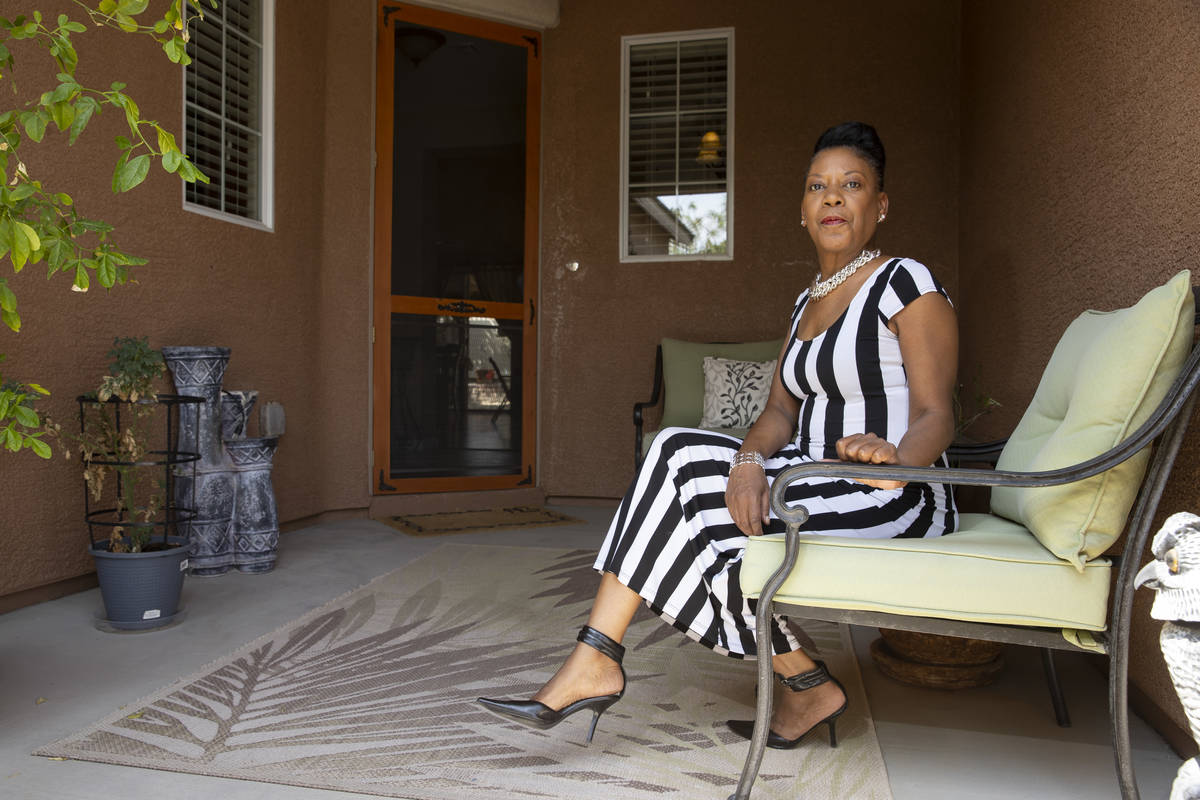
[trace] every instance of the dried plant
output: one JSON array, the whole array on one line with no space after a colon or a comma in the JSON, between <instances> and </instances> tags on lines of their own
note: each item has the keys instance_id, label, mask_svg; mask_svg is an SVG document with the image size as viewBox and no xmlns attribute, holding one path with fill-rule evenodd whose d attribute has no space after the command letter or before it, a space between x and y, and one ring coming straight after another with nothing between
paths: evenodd
<instances>
[{"instance_id":1,"label":"dried plant","mask_svg":"<svg viewBox=\"0 0 1200 800\"><path fill-rule=\"evenodd\" d=\"M141 474L152 439L151 425L157 405L155 385L166 370L161 354L151 348L144 338L117 338L108 354L113 360L94 397L82 401L80 434L63 434L61 424L47 419L46 430L51 437L75 442L84 466L84 478L92 503L100 503L106 497L105 486L112 488L115 518L119 523L111 528L109 542L110 552L141 552L150 541L157 518L165 506L165 487L162 480L149 481Z\"/></svg>"}]
</instances>

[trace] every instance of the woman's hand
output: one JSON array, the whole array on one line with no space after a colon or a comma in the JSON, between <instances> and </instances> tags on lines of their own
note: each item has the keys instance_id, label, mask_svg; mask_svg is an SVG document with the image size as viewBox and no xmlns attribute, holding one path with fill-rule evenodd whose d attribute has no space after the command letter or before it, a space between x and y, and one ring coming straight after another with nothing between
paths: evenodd
<instances>
[{"instance_id":1,"label":"woman's hand","mask_svg":"<svg viewBox=\"0 0 1200 800\"><path fill-rule=\"evenodd\" d=\"M838 455L842 461L881 464L900 464L899 454L896 446L872 433L850 435L837 440L836 447ZM891 480L854 479L871 487L883 489L894 489L903 487L907 482Z\"/></svg>"},{"instance_id":2,"label":"woman's hand","mask_svg":"<svg viewBox=\"0 0 1200 800\"><path fill-rule=\"evenodd\" d=\"M764 470L754 464L745 464L730 470L725 497L727 508L738 529L748 536L762 535L764 525L768 523L770 506L769 489Z\"/></svg>"}]
</instances>

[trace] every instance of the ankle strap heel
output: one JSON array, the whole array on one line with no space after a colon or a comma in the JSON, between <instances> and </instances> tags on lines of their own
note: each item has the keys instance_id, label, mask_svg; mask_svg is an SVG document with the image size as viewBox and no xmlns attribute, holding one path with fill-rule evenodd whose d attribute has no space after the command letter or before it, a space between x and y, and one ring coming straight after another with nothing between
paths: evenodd
<instances>
[{"instance_id":1,"label":"ankle strap heel","mask_svg":"<svg viewBox=\"0 0 1200 800\"><path fill-rule=\"evenodd\" d=\"M620 644L603 633L587 625L583 625L577 637L577 641L593 648L614 661L621 666L626 649Z\"/></svg>"},{"instance_id":2,"label":"ankle strap heel","mask_svg":"<svg viewBox=\"0 0 1200 800\"><path fill-rule=\"evenodd\" d=\"M824 661L815 661L816 667L812 670L787 677L775 672L774 674L781 684L795 692L805 691L833 680Z\"/></svg>"}]
</instances>

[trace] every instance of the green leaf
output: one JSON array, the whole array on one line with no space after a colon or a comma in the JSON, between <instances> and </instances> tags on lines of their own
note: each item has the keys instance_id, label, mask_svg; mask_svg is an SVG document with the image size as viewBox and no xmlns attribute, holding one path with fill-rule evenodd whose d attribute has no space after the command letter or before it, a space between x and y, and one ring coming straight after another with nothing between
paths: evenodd
<instances>
[{"instance_id":1,"label":"green leaf","mask_svg":"<svg viewBox=\"0 0 1200 800\"><path fill-rule=\"evenodd\" d=\"M163 48L170 61L177 64L182 62L186 55L186 44L182 37L176 36L171 39L163 43Z\"/></svg>"},{"instance_id":2,"label":"green leaf","mask_svg":"<svg viewBox=\"0 0 1200 800\"><path fill-rule=\"evenodd\" d=\"M114 91L119 92L125 88L126 88L126 84L121 82L115 81L109 87Z\"/></svg>"},{"instance_id":3,"label":"green leaf","mask_svg":"<svg viewBox=\"0 0 1200 800\"><path fill-rule=\"evenodd\" d=\"M68 102L65 101L53 104L50 110L51 116L55 124L59 131L67 130L73 123L76 114L74 106Z\"/></svg>"},{"instance_id":4,"label":"green leaf","mask_svg":"<svg viewBox=\"0 0 1200 800\"><path fill-rule=\"evenodd\" d=\"M165 33L169 28L169 22L165 19L160 19L155 23L154 28L155 33L160 35Z\"/></svg>"},{"instance_id":5,"label":"green leaf","mask_svg":"<svg viewBox=\"0 0 1200 800\"><path fill-rule=\"evenodd\" d=\"M58 103L68 99L80 89L79 85L72 80L60 82L53 91L49 93L49 103L43 102L43 104L48 105L54 103Z\"/></svg>"},{"instance_id":6,"label":"green leaf","mask_svg":"<svg viewBox=\"0 0 1200 800\"><path fill-rule=\"evenodd\" d=\"M40 142L44 135L49 119L45 113L40 111L30 111L21 113L21 120L27 134L34 142Z\"/></svg>"},{"instance_id":7,"label":"green leaf","mask_svg":"<svg viewBox=\"0 0 1200 800\"><path fill-rule=\"evenodd\" d=\"M136 138L138 124L140 117L140 111L138 106L134 100L128 96L122 95L124 99L123 106L131 132Z\"/></svg>"},{"instance_id":8,"label":"green leaf","mask_svg":"<svg viewBox=\"0 0 1200 800\"><path fill-rule=\"evenodd\" d=\"M26 406L17 405L10 411L19 424L29 428L35 428L40 426L40 421L37 414L30 408Z\"/></svg>"},{"instance_id":9,"label":"green leaf","mask_svg":"<svg viewBox=\"0 0 1200 800\"><path fill-rule=\"evenodd\" d=\"M52 451L49 445L41 440L29 437L31 438L26 438L26 445L37 455L43 459L49 460L52 456Z\"/></svg>"},{"instance_id":10,"label":"green leaf","mask_svg":"<svg viewBox=\"0 0 1200 800\"><path fill-rule=\"evenodd\" d=\"M64 193L59 193L54 196L60 204L66 206L71 206L73 202L72 198L68 195Z\"/></svg>"},{"instance_id":11,"label":"green leaf","mask_svg":"<svg viewBox=\"0 0 1200 800\"><path fill-rule=\"evenodd\" d=\"M11 249L12 235L12 226L11 221L7 218L0 218L0 259Z\"/></svg>"},{"instance_id":12,"label":"green leaf","mask_svg":"<svg viewBox=\"0 0 1200 800\"><path fill-rule=\"evenodd\" d=\"M183 157L179 150L170 150L165 152L162 157L162 165L168 173L173 173L177 171L183 162Z\"/></svg>"},{"instance_id":13,"label":"green leaf","mask_svg":"<svg viewBox=\"0 0 1200 800\"><path fill-rule=\"evenodd\" d=\"M73 21L61 27L68 31L75 33L84 33L88 29L81 23Z\"/></svg>"},{"instance_id":14,"label":"green leaf","mask_svg":"<svg viewBox=\"0 0 1200 800\"><path fill-rule=\"evenodd\" d=\"M18 220L14 220L14 224L17 230L23 234L28 243L30 252L40 250L41 246L40 239L34 228L27 224Z\"/></svg>"},{"instance_id":15,"label":"green leaf","mask_svg":"<svg viewBox=\"0 0 1200 800\"><path fill-rule=\"evenodd\" d=\"M88 95L78 99L75 105L75 116L72 122L68 142L73 145L88 123L93 114L100 109L96 100Z\"/></svg>"},{"instance_id":16,"label":"green leaf","mask_svg":"<svg viewBox=\"0 0 1200 800\"><path fill-rule=\"evenodd\" d=\"M117 265L108 253L103 253L97 260L97 276L102 286L106 288L112 288L116 281L117 274Z\"/></svg>"},{"instance_id":17,"label":"green leaf","mask_svg":"<svg viewBox=\"0 0 1200 800\"><path fill-rule=\"evenodd\" d=\"M22 231L17 226L24 224L14 221L11 231L11 248L10 257L16 272L20 272L27 261L30 252L29 241Z\"/></svg>"},{"instance_id":18,"label":"green leaf","mask_svg":"<svg viewBox=\"0 0 1200 800\"><path fill-rule=\"evenodd\" d=\"M0 309L11 312L15 311L17 302L15 295L7 285L6 281L0 281Z\"/></svg>"},{"instance_id":19,"label":"green leaf","mask_svg":"<svg viewBox=\"0 0 1200 800\"><path fill-rule=\"evenodd\" d=\"M50 396L50 392L40 385L36 383L28 383L27 387L38 393L46 396Z\"/></svg>"},{"instance_id":20,"label":"green leaf","mask_svg":"<svg viewBox=\"0 0 1200 800\"><path fill-rule=\"evenodd\" d=\"M84 265L81 262L76 269L75 279L72 286L78 291L85 292L90 288L90 278Z\"/></svg>"},{"instance_id":21,"label":"green leaf","mask_svg":"<svg viewBox=\"0 0 1200 800\"><path fill-rule=\"evenodd\" d=\"M147 176L150 164L150 159L148 155L144 154L134 158L123 164L118 168L114 177L116 187L118 192L126 192L140 184Z\"/></svg>"},{"instance_id":22,"label":"green leaf","mask_svg":"<svg viewBox=\"0 0 1200 800\"><path fill-rule=\"evenodd\" d=\"M34 193L34 187L26 183L22 183L8 190L8 195L9 201L14 203L27 198Z\"/></svg>"},{"instance_id":23,"label":"green leaf","mask_svg":"<svg viewBox=\"0 0 1200 800\"><path fill-rule=\"evenodd\" d=\"M174 135L170 132L156 125L158 147L160 152L164 154L170 150L179 151Z\"/></svg>"},{"instance_id":24,"label":"green leaf","mask_svg":"<svg viewBox=\"0 0 1200 800\"><path fill-rule=\"evenodd\" d=\"M19 332L21 327L21 320L19 315L14 311L4 310L0 309L0 320L14 332Z\"/></svg>"}]
</instances>

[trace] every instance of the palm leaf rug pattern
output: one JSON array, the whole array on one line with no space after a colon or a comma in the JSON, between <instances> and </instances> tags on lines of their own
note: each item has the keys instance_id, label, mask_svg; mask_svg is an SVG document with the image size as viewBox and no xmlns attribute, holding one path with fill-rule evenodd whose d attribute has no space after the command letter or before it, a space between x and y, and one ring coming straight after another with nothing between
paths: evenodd
<instances>
[{"instance_id":1,"label":"palm leaf rug pattern","mask_svg":"<svg viewBox=\"0 0 1200 800\"><path fill-rule=\"evenodd\" d=\"M377 579L87 729L34 752L40 755L423 800L474 798L568 798L608 800L729 796L748 748L725 728L725 718L752 716L754 663L721 657L687 639L647 612L639 613L625 638L629 684L625 698L603 716L591 747L583 744L590 715L579 715L548 731L536 731L492 716L473 702L478 695L528 696L550 676L573 645L574 632L584 622L597 582L592 552L450 544ZM851 706L839 723L839 748L832 749L816 735L797 751L767 751L754 797L891 798L887 778L845 628L805 620L803 634L847 686Z\"/></svg>"}]
</instances>

